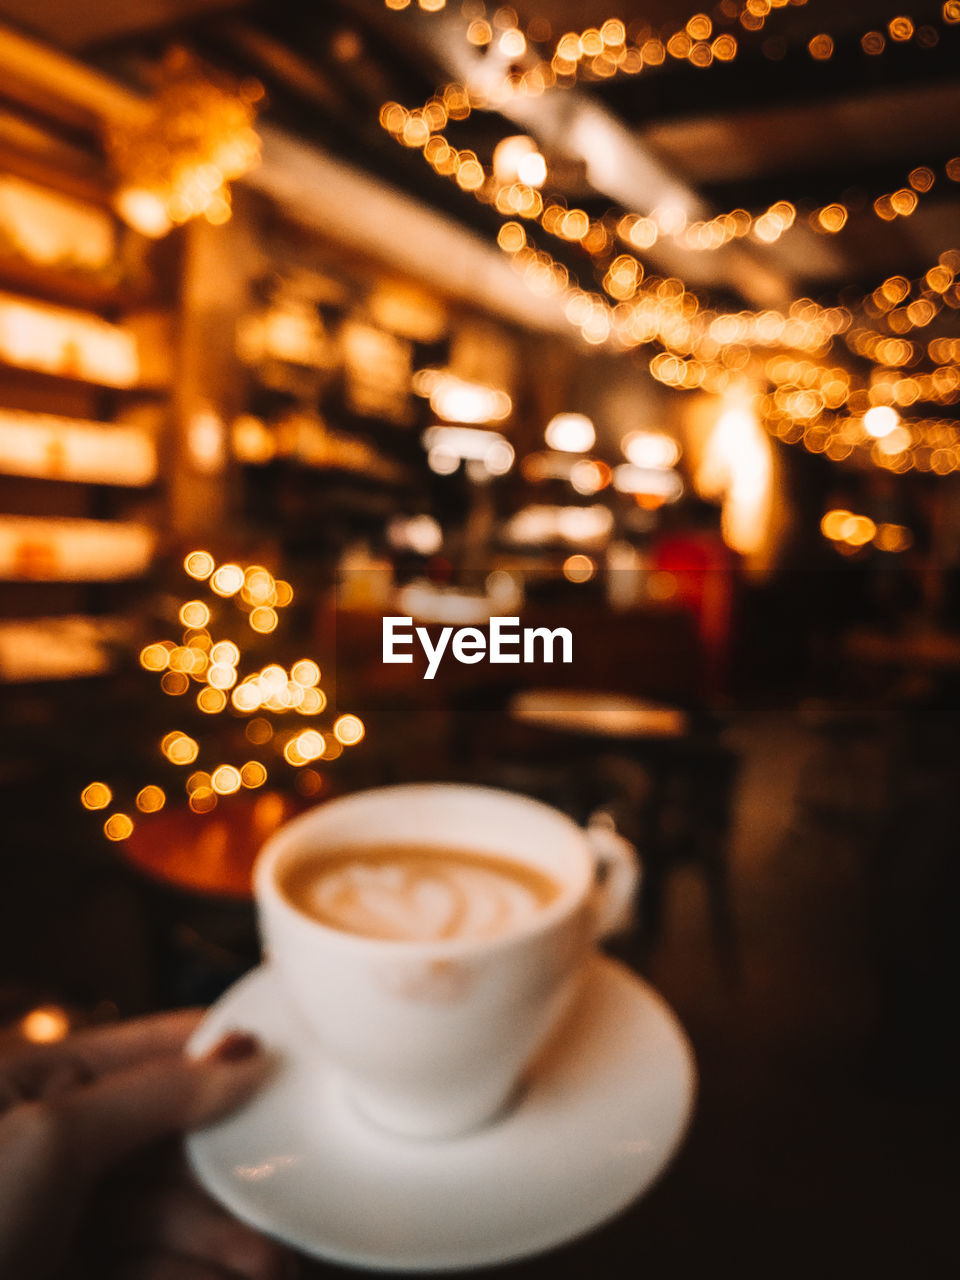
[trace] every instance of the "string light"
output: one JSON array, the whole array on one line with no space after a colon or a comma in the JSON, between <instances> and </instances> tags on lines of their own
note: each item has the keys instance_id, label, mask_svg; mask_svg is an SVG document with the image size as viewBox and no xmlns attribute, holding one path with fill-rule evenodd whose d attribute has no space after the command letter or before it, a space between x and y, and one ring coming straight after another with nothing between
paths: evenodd
<instances>
[{"instance_id":1,"label":"string light","mask_svg":"<svg viewBox=\"0 0 960 1280\"><path fill-rule=\"evenodd\" d=\"M153 238L165 235L173 226L201 216L215 226L227 222L231 215L230 184L259 163L260 140L253 126L258 102L263 96L262 86L254 80L238 82L202 66L187 50L175 49L164 60L161 86L143 117L112 121L106 131L106 149L119 183L114 203L120 216L140 233Z\"/></svg>"},{"instance_id":2,"label":"string light","mask_svg":"<svg viewBox=\"0 0 960 1280\"><path fill-rule=\"evenodd\" d=\"M781 346L816 355L825 355L834 339L852 329L852 315L848 308L823 308L807 299L798 299L785 315L773 311L724 315L711 311L680 281L645 276L643 265L630 255L620 255L606 269L602 285L616 305L571 283L564 267L532 245L521 223L511 219L502 225L497 242L534 288L563 294L565 314L587 342L601 344L613 340L626 349L656 342L666 349L650 360L650 373L665 385L679 389L701 388L719 395L728 389L732 375L745 372L755 346ZM770 244L795 223L797 210L789 201L778 201L757 218L742 210L691 228L664 209L653 219L624 214L616 223L616 233L634 244L651 245L660 234L693 234L693 242L718 246L726 238L751 233ZM596 258L607 252L611 237L603 222L592 222L582 210L570 210L554 201L543 202L537 193L515 185L481 193L500 207L537 220L552 234L581 243ZM930 324L946 301L951 303L952 269L944 265L943 257L926 289L932 296L917 298L898 309L878 301L875 308L895 334ZM933 171L922 165L910 171L910 185L888 197L892 216L908 216L916 204L916 193L932 188ZM437 134L431 135L433 167L454 175L463 156ZM814 211L811 217L825 234L837 233L846 223L847 207L835 203ZM955 394L948 370L928 377L942 403ZM381 115L386 128L400 129L405 110L396 104ZM454 456L431 456L430 465L436 471L456 469ZM795 397L795 408L809 417L814 404L813 396ZM846 445L828 438L826 446L832 456L846 453ZM945 166L948 177L960 180L960 159ZM893 394L909 399L913 387L898 384ZM806 442L816 450L822 437L814 434ZM877 464L889 466L889 457L874 455ZM918 383L917 397L927 388Z\"/></svg>"},{"instance_id":3,"label":"string light","mask_svg":"<svg viewBox=\"0 0 960 1280\"><path fill-rule=\"evenodd\" d=\"M166 796L163 790L155 785L148 785L139 791L136 798L136 807L143 813L147 814L157 812L163 808L166 802Z\"/></svg>"},{"instance_id":4,"label":"string light","mask_svg":"<svg viewBox=\"0 0 960 1280\"><path fill-rule=\"evenodd\" d=\"M365 734L365 727L362 721L357 716L350 714L340 716L335 722L333 729L336 738L343 746L350 746L355 745L361 741Z\"/></svg>"},{"instance_id":5,"label":"string light","mask_svg":"<svg viewBox=\"0 0 960 1280\"><path fill-rule=\"evenodd\" d=\"M128 815L123 813L113 813L104 824L104 832L108 839L114 842L124 841L132 835L134 828L134 823Z\"/></svg>"},{"instance_id":6,"label":"string light","mask_svg":"<svg viewBox=\"0 0 960 1280\"><path fill-rule=\"evenodd\" d=\"M81 801L84 807L90 810L98 810L107 807L112 799L112 793L109 787L101 782L93 782L83 789L81 796Z\"/></svg>"},{"instance_id":7,"label":"string light","mask_svg":"<svg viewBox=\"0 0 960 1280\"><path fill-rule=\"evenodd\" d=\"M322 671L314 660L303 656L288 669L274 661L241 677L239 670L245 654L233 639L215 639L206 628L213 611L205 600L187 599L178 606L177 615L182 628L181 643L166 638L146 644L138 651L141 668L160 677L161 689L170 694L184 694L193 680L201 685L195 698L198 710L211 718L229 710L251 717L243 729L249 742L265 750L274 742L288 763L299 770L312 761L337 759L345 747L358 744L366 734L362 721L351 713L338 717L329 736L309 727L280 739L266 713L318 716L327 708L327 696L319 686ZM278 612L294 600L293 588L262 565L217 564L209 551L197 550L187 553L182 566L191 583L205 582L215 598L233 601L240 613L248 611L252 630L268 634L279 624ZM254 758L239 766L228 763L191 771L182 787L189 810L198 815L210 814L223 799L265 785L269 774L265 763ZM159 740L160 752L169 764L185 769L197 763L201 747L197 739L180 729L172 729ZM135 808L146 817L162 810L169 799L164 789L150 782L136 793ZM103 810L113 802L113 792L105 782L91 782L81 792L81 802L87 810ZM134 831L133 821L126 813L112 813L103 824L104 834L112 841L125 841Z\"/></svg>"}]
</instances>

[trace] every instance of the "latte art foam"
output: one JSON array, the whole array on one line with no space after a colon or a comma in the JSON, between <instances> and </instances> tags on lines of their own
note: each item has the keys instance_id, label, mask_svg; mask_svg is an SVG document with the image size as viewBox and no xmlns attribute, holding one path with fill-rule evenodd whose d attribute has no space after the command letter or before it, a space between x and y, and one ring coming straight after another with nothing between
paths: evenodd
<instances>
[{"instance_id":1,"label":"latte art foam","mask_svg":"<svg viewBox=\"0 0 960 1280\"><path fill-rule=\"evenodd\" d=\"M488 939L524 926L558 896L559 885L533 866L468 851L413 848L401 846L335 853L299 862L281 879L286 895L299 909L324 925L362 936L397 941L436 941L448 939Z\"/></svg>"}]
</instances>

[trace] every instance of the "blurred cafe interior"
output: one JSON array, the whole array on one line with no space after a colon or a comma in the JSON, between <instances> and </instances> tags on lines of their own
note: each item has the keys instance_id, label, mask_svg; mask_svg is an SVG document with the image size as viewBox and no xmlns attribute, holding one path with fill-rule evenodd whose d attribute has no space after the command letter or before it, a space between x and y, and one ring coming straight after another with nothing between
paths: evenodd
<instances>
[{"instance_id":1,"label":"blurred cafe interior","mask_svg":"<svg viewBox=\"0 0 960 1280\"><path fill-rule=\"evenodd\" d=\"M583 821L599 815L635 844L644 867L634 923L610 948L664 994L689 1032L701 1074L697 1112L677 1162L631 1213L558 1255L554 1274L686 1277L727 1259L745 1276L950 1274L948 1093L956 1080L957 780L960 752L960 4L953 0L722 0L700 11L677 0L535 0L516 8L482 0L111 0L0 0L0 797L0 1021L12 1034L52 1042L76 1026L214 999L258 958L249 868L268 832L299 811L358 788L422 780L464 780L531 794ZM424 666L383 663L383 617L406 616L430 634L503 616L572 634L572 662Z\"/></svg>"}]
</instances>

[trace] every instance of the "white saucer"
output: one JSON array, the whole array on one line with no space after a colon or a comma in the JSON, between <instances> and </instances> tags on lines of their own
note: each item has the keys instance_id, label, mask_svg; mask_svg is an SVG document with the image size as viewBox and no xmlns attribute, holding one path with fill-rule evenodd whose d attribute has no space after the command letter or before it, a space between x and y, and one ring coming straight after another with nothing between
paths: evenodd
<instances>
[{"instance_id":1,"label":"white saucer","mask_svg":"<svg viewBox=\"0 0 960 1280\"><path fill-rule=\"evenodd\" d=\"M442 1271L474 1268L519 1259L573 1239L615 1215L648 1189L678 1148L692 1110L696 1076L690 1045L672 1012L647 985L618 963L598 955L591 965L580 1001L537 1063L513 1111L484 1129L453 1141L417 1141L392 1137L361 1118L342 1095L339 1078L307 1042L268 966L247 975L212 1008L193 1042L202 1051L230 1029L250 1029L281 1055L281 1065L267 1087L241 1112L188 1138L188 1154L195 1172L207 1190L240 1218L308 1255L377 1270Z\"/></svg>"}]
</instances>

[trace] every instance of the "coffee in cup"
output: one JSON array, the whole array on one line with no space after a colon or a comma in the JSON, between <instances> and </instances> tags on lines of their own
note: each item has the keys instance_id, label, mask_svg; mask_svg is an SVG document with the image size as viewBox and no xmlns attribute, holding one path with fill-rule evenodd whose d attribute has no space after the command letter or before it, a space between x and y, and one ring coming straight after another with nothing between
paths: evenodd
<instances>
[{"instance_id":1,"label":"coffee in cup","mask_svg":"<svg viewBox=\"0 0 960 1280\"><path fill-rule=\"evenodd\" d=\"M481 1126L508 1106L530 1061L570 1007L596 939L623 915L637 884L637 867L631 848L607 829L583 830L561 813L529 798L483 787L428 784L383 788L347 796L317 807L278 830L260 853L255 872L255 888L264 948L284 991L318 1047L339 1075L345 1098L366 1117L395 1134L424 1138L454 1137Z\"/></svg>"},{"instance_id":2,"label":"coffee in cup","mask_svg":"<svg viewBox=\"0 0 960 1280\"><path fill-rule=\"evenodd\" d=\"M470 849L389 843L327 851L312 858L299 859L278 874L279 889L292 904L322 925L370 938L415 942L497 937L527 923L559 896L561 885L546 873L523 862Z\"/></svg>"}]
</instances>

